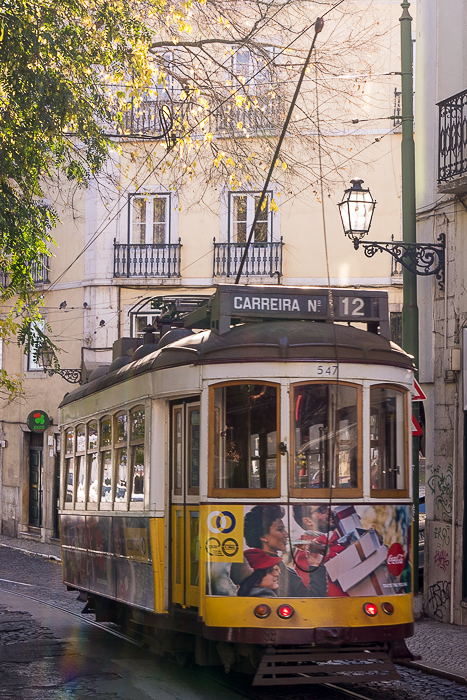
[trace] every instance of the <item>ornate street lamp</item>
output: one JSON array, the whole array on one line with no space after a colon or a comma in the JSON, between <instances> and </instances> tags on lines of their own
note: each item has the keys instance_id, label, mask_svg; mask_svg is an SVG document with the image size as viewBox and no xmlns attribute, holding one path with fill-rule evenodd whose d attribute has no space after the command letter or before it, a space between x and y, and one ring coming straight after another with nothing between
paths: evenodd
<instances>
[{"instance_id":1,"label":"ornate street lamp","mask_svg":"<svg viewBox=\"0 0 467 700\"><path fill-rule=\"evenodd\" d=\"M345 191L343 200L338 205L345 235L352 239L356 251L362 246L367 257L371 258L378 252L387 252L405 268L416 275L425 276L436 275L440 289L444 289L445 245L445 238L444 234L439 235L437 244L394 241L393 236L390 242L370 241L361 242L369 232L376 203L368 188L361 188L363 180L356 178L351 180L352 187Z\"/></svg>"},{"instance_id":2,"label":"ornate street lamp","mask_svg":"<svg viewBox=\"0 0 467 700\"><path fill-rule=\"evenodd\" d=\"M343 200L338 205L345 235L354 240L359 240L368 234L371 224L376 203L371 194L369 188L362 188L363 179L355 178L351 180L352 187L345 191Z\"/></svg>"},{"instance_id":3,"label":"ornate street lamp","mask_svg":"<svg viewBox=\"0 0 467 700\"><path fill-rule=\"evenodd\" d=\"M70 383L80 383L81 379L81 369L63 369L58 366L55 366L53 362L53 353L51 353L50 349L46 342L43 342L41 346L39 357L39 364L42 365L44 373L50 376L57 374Z\"/></svg>"}]
</instances>

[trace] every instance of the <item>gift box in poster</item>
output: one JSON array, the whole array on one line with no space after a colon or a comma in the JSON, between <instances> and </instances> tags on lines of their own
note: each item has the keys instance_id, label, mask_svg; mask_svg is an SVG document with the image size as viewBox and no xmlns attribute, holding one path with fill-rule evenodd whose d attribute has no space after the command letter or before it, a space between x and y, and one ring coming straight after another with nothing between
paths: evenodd
<instances>
[{"instance_id":1,"label":"gift box in poster","mask_svg":"<svg viewBox=\"0 0 467 700\"><path fill-rule=\"evenodd\" d=\"M381 546L367 558L348 571L341 574L337 580L343 591L351 595L366 595L366 592L355 592L356 590L363 591L362 583L366 581L366 586L370 587L370 582L372 587L367 589L373 594L382 595L383 592L382 583L389 579L384 578L380 583L379 578L383 573L377 570L380 568L387 572L385 565L388 547Z\"/></svg>"},{"instance_id":2,"label":"gift box in poster","mask_svg":"<svg viewBox=\"0 0 467 700\"><path fill-rule=\"evenodd\" d=\"M353 505L347 505L345 506L336 507L334 511L334 515L336 519L336 527L341 536L343 536L355 530L355 531L362 528L361 520L358 514L357 514Z\"/></svg>"},{"instance_id":3,"label":"gift box in poster","mask_svg":"<svg viewBox=\"0 0 467 700\"><path fill-rule=\"evenodd\" d=\"M349 571L355 568L374 553L381 547L377 533L373 529L365 532L360 538L348 546L341 552L325 563L326 570L332 581L340 580L340 577L345 575Z\"/></svg>"}]
</instances>

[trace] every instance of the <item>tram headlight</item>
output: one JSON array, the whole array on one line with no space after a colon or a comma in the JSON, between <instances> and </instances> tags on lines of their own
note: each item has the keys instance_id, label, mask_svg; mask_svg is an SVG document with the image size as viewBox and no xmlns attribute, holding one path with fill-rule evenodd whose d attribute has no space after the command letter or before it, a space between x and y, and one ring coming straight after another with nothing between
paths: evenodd
<instances>
[{"instance_id":1,"label":"tram headlight","mask_svg":"<svg viewBox=\"0 0 467 700\"><path fill-rule=\"evenodd\" d=\"M363 605L363 609L366 614L371 617L373 617L377 615L378 610L377 606L373 603L368 602Z\"/></svg>"},{"instance_id":2,"label":"tram headlight","mask_svg":"<svg viewBox=\"0 0 467 700\"><path fill-rule=\"evenodd\" d=\"M394 606L392 603L388 602L383 602L381 608L382 606L382 609L386 614L391 615L394 613Z\"/></svg>"},{"instance_id":3,"label":"tram headlight","mask_svg":"<svg viewBox=\"0 0 467 700\"><path fill-rule=\"evenodd\" d=\"M271 612L271 608L266 604L259 604L261 605L257 605L254 611L255 616L262 619L267 617L269 616Z\"/></svg>"},{"instance_id":4,"label":"tram headlight","mask_svg":"<svg viewBox=\"0 0 467 700\"><path fill-rule=\"evenodd\" d=\"M292 606L285 604L284 605L280 605L277 611L278 616L284 619L288 619L292 617L294 614L294 610Z\"/></svg>"}]
</instances>

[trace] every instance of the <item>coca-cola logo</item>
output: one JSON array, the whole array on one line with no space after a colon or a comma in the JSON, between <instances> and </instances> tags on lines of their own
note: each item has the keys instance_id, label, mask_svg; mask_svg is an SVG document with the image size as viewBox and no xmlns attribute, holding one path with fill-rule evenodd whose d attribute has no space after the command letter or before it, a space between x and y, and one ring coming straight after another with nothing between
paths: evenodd
<instances>
[{"instance_id":1,"label":"coca-cola logo","mask_svg":"<svg viewBox=\"0 0 467 700\"><path fill-rule=\"evenodd\" d=\"M400 543L393 543L389 549L387 556L387 567L390 573L394 576L399 576L402 572L404 568L404 561L405 559L403 547Z\"/></svg>"}]
</instances>

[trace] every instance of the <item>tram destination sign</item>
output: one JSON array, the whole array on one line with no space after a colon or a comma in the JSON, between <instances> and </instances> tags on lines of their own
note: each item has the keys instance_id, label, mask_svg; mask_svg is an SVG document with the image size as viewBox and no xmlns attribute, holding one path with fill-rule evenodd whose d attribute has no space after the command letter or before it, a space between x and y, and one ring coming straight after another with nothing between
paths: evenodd
<instances>
[{"instance_id":1,"label":"tram destination sign","mask_svg":"<svg viewBox=\"0 0 467 700\"><path fill-rule=\"evenodd\" d=\"M219 285L209 305L201 308L189 316L186 325L190 327L209 327L222 334L228 331L231 325L249 319L265 320L280 319L336 321L370 323L373 331L378 325L382 335L388 338L389 328L388 301L387 292L379 290L334 288L330 290L323 288L247 285L249 286Z\"/></svg>"},{"instance_id":2,"label":"tram destination sign","mask_svg":"<svg viewBox=\"0 0 467 700\"><path fill-rule=\"evenodd\" d=\"M270 287L251 286L246 288L221 285L219 290L221 310L225 313L227 309L231 317L242 317L315 319L362 322L370 322L387 320L387 293L382 291L346 289L339 288L330 290L312 288ZM333 312L331 308L331 298L332 296Z\"/></svg>"}]
</instances>

